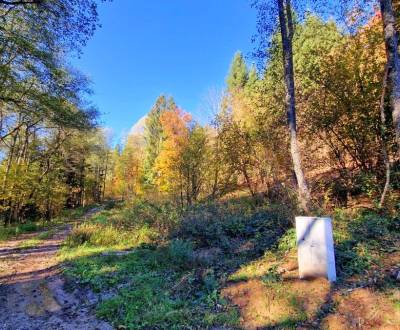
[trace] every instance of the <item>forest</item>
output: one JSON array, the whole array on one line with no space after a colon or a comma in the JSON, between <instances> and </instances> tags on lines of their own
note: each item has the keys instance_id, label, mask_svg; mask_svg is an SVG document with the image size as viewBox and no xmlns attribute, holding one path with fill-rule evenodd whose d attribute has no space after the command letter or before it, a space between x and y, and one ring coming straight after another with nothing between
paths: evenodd
<instances>
[{"instance_id":1,"label":"forest","mask_svg":"<svg viewBox=\"0 0 400 330\"><path fill-rule=\"evenodd\" d=\"M227 69L224 89L209 92L202 111L213 115L209 122L197 121L172 95L160 94L147 114L121 144L112 144L95 104L89 101L92 89L90 80L70 64L69 57L81 54L101 23L95 0L58 0L0 1L0 258L0 320L6 329L23 329L29 323L40 329L67 329L66 324L73 322L76 329L312 329L398 329L400 325L400 66L399 46L400 0L327 1L275 0L248 1L257 15L253 54L235 52ZM47 278L62 278L63 285L79 296L70 307L77 312L85 304L90 315L72 317L54 293L62 323L55 323L44 299L32 302L41 312L30 314L9 305L11 288L27 301L31 298L21 291L6 250L23 259L29 249L36 249L58 240L59 248L50 256L61 270ZM297 279L295 216L332 216L338 281L334 285L322 279L303 281ZM46 280L35 278L29 281L31 287L40 291Z\"/></svg>"}]
</instances>

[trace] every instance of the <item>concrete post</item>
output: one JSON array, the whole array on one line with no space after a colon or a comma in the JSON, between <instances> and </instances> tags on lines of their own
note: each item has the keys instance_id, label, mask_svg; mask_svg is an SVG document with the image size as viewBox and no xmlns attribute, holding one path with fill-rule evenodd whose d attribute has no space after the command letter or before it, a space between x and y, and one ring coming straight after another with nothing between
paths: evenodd
<instances>
[{"instance_id":1,"label":"concrete post","mask_svg":"<svg viewBox=\"0 0 400 330\"><path fill-rule=\"evenodd\" d=\"M298 253L299 276L301 279L321 277L325 277L332 282L336 281L336 273L334 249L332 225L331 217L296 217L296 229Z\"/></svg>"}]
</instances>

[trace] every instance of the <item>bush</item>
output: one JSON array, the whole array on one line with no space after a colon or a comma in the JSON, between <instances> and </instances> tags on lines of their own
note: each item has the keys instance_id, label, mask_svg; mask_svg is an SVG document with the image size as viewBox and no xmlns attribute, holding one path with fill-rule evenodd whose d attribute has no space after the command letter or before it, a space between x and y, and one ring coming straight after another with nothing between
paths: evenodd
<instances>
[{"instance_id":1,"label":"bush","mask_svg":"<svg viewBox=\"0 0 400 330\"><path fill-rule=\"evenodd\" d=\"M113 200L108 200L110 201L106 201L104 205L104 209L106 210L110 210L115 208L117 206L117 202Z\"/></svg>"},{"instance_id":2,"label":"bush","mask_svg":"<svg viewBox=\"0 0 400 330\"><path fill-rule=\"evenodd\" d=\"M174 264L175 263L181 265L187 265L191 263L193 259L193 244L189 241L188 241L177 239L171 241L168 247L168 253Z\"/></svg>"},{"instance_id":3,"label":"bush","mask_svg":"<svg viewBox=\"0 0 400 330\"><path fill-rule=\"evenodd\" d=\"M356 240L366 241L371 240L378 240L381 242L387 240L391 238L391 233L390 228L393 222L392 219L385 217L379 215L375 213L368 212L360 215L356 220L350 223L349 227L350 231L354 234Z\"/></svg>"},{"instance_id":4,"label":"bush","mask_svg":"<svg viewBox=\"0 0 400 330\"><path fill-rule=\"evenodd\" d=\"M362 245L356 244L352 244L351 242L347 242L337 246L335 251L336 263L340 277L347 276L357 275L362 273L370 268L373 257L369 253L368 249L366 250Z\"/></svg>"},{"instance_id":5,"label":"bush","mask_svg":"<svg viewBox=\"0 0 400 330\"><path fill-rule=\"evenodd\" d=\"M292 229L287 230L285 234L281 237L278 243L278 250L282 252L285 252L293 249L296 248L297 242L296 236L296 232L295 228L290 228Z\"/></svg>"},{"instance_id":6,"label":"bush","mask_svg":"<svg viewBox=\"0 0 400 330\"><path fill-rule=\"evenodd\" d=\"M213 270L207 270L204 275L203 274L202 280L205 291L209 294L211 294L215 292L218 288L219 287L219 283L217 279L215 274L214 274Z\"/></svg>"},{"instance_id":7,"label":"bush","mask_svg":"<svg viewBox=\"0 0 400 330\"><path fill-rule=\"evenodd\" d=\"M145 226L152 228L164 237L168 236L171 230L176 227L179 219L178 209L171 203L162 203L158 204L143 200L135 200L133 203L125 205L124 209L112 209L107 215L107 222L118 228L129 230L134 230Z\"/></svg>"},{"instance_id":8,"label":"bush","mask_svg":"<svg viewBox=\"0 0 400 330\"><path fill-rule=\"evenodd\" d=\"M37 231L39 226L35 223L31 222L27 222L29 223L22 224L18 226L17 226L16 230L16 234L22 233L26 233L33 232Z\"/></svg>"},{"instance_id":9,"label":"bush","mask_svg":"<svg viewBox=\"0 0 400 330\"><path fill-rule=\"evenodd\" d=\"M18 226L6 227L0 228L0 241L9 239L10 238L14 236L17 236L24 233L29 233L38 231L41 227L41 226L36 223L32 222L28 222L28 223L17 225Z\"/></svg>"},{"instance_id":10,"label":"bush","mask_svg":"<svg viewBox=\"0 0 400 330\"><path fill-rule=\"evenodd\" d=\"M336 263L339 276L344 277L361 274L370 268L374 261L381 253L384 248L394 246L399 239L399 231L396 227L396 218L392 218L388 216L384 216L373 211L350 211L343 209L337 209L334 218L334 230Z\"/></svg>"},{"instance_id":11,"label":"bush","mask_svg":"<svg viewBox=\"0 0 400 330\"><path fill-rule=\"evenodd\" d=\"M279 238L291 225L291 216L287 209L279 208L272 205L265 205L255 206L243 200L233 200L225 202L213 202L196 206L187 211L175 234L176 237L181 237L193 241L197 247L218 247L230 251L234 240L245 240L252 241L256 245L255 253L261 252L272 245L276 243Z\"/></svg>"},{"instance_id":12,"label":"bush","mask_svg":"<svg viewBox=\"0 0 400 330\"><path fill-rule=\"evenodd\" d=\"M99 225L93 224L81 224L83 225L76 226L73 228L66 241L67 246L73 247L76 246L82 245L88 243L90 243L92 238L99 229Z\"/></svg>"}]
</instances>

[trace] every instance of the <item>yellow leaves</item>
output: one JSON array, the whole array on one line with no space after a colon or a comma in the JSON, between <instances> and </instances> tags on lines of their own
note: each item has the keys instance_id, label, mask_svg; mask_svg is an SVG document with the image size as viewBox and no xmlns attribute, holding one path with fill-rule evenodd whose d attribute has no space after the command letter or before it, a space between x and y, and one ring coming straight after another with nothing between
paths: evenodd
<instances>
[{"instance_id":1,"label":"yellow leaves","mask_svg":"<svg viewBox=\"0 0 400 330\"><path fill-rule=\"evenodd\" d=\"M188 145L189 139L189 133L188 124L191 119L190 115L177 108L173 110L166 111L161 114L160 120L163 130L164 138L160 152L155 163L155 167L157 175L156 179L156 183L160 190L166 192L173 190L179 184L181 174L180 172L182 156L186 146Z\"/></svg>"},{"instance_id":2,"label":"yellow leaves","mask_svg":"<svg viewBox=\"0 0 400 330\"><path fill-rule=\"evenodd\" d=\"M108 194L115 198L117 197L130 196L134 194L141 194L143 191L142 183L144 152L144 143L143 138L139 135L133 135L128 137L126 144L121 154L117 153L119 152L114 153L112 162L114 163L113 177L108 185Z\"/></svg>"}]
</instances>

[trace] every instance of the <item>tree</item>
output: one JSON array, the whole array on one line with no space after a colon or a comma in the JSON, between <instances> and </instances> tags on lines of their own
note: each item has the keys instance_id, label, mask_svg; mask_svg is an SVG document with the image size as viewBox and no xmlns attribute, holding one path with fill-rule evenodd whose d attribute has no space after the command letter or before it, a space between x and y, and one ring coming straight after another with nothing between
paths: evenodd
<instances>
[{"instance_id":1,"label":"tree","mask_svg":"<svg viewBox=\"0 0 400 330\"><path fill-rule=\"evenodd\" d=\"M300 205L304 212L308 212L311 198L303 171L301 162L301 158L297 135L296 110L295 88L293 62L293 37L294 33L293 10L290 0L275 0L270 5L276 8L269 8L268 3L263 1L258 2L259 14L260 19L259 24L259 31L272 31L271 21L265 20L265 10L277 10L279 22L282 48L284 75L286 94L285 100L290 140L290 151L291 155L298 188L298 193Z\"/></svg>"},{"instance_id":2,"label":"tree","mask_svg":"<svg viewBox=\"0 0 400 330\"><path fill-rule=\"evenodd\" d=\"M162 113L160 117L160 122L162 126L164 137L161 145L161 149L155 161L155 165L154 165L156 176L155 181L161 192L176 194L178 194L182 205L183 203L183 188L184 178L182 168L182 158L189 141L189 130L187 126L188 123L191 119L188 114L177 108L173 110L169 110Z\"/></svg>"},{"instance_id":3,"label":"tree","mask_svg":"<svg viewBox=\"0 0 400 330\"><path fill-rule=\"evenodd\" d=\"M390 97L392 109L392 117L395 130L398 147L400 148L400 65L399 48L398 33L396 30L396 19L394 10L392 0L380 0L380 7L382 16L382 20L384 28L384 34L387 56L388 75L390 84Z\"/></svg>"},{"instance_id":4,"label":"tree","mask_svg":"<svg viewBox=\"0 0 400 330\"><path fill-rule=\"evenodd\" d=\"M237 52L235 55L231 65L230 71L226 79L227 87L228 85L228 90L233 91L244 88L245 85L248 79L248 72L246 64L241 52Z\"/></svg>"},{"instance_id":5,"label":"tree","mask_svg":"<svg viewBox=\"0 0 400 330\"><path fill-rule=\"evenodd\" d=\"M184 179L184 187L187 205L190 205L197 201L205 183L207 168L207 161L209 160L208 145L208 138L205 129L198 124L194 124L189 130L189 135L188 142L186 145L182 154L182 162L181 166Z\"/></svg>"},{"instance_id":6,"label":"tree","mask_svg":"<svg viewBox=\"0 0 400 330\"><path fill-rule=\"evenodd\" d=\"M66 64L66 54L77 51L79 53L98 25L96 2L91 0L78 1L70 0L13 1L0 1L0 15L2 19L0 34L2 45L0 52L0 146L3 156L0 165L1 182L0 195L1 217L9 223L22 220L28 216L50 218L64 206L77 206L87 199L99 200L104 189L103 178L104 170L92 155L99 151L90 140L90 133L95 126L96 112L84 99L90 90L88 80L78 72ZM91 184L94 189L87 189Z\"/></svg>"},{"instance_id":7,"label":"tree","mask_svg":"<svg viewBox=\"0 0 400 330\"><path fill-rule=\"evenodd\" d=\"M81 47L85 45L96 29L99 25L98 20L97 4L96 0L0 0L0 10L3 19L7 22L15 15L21 18L32 27L30 37L26 40L33 40L40 37L45 43L47 47L51 46L54 50L61 45L70 50L81 52Z\"/></svg>"},{"instance_id":8,"label":"tree","mask_svg":"<svg viewBox=\"0 0 400 330\"><path fill-rule=\"evenodd\" d=\"M155 175L154 171L154 167L155 161L159 154L161 150L161 146L163 141L163 128L160 119L163 113L167 111L173 111L177 108L175 102L172 97L167 99L164 95L161 95L156 101L153 107L146 118L144 135L145 143L145 153L144 174L144 178L146 183L151 186L154 182Z\"/></svg>"}]
</instances>

